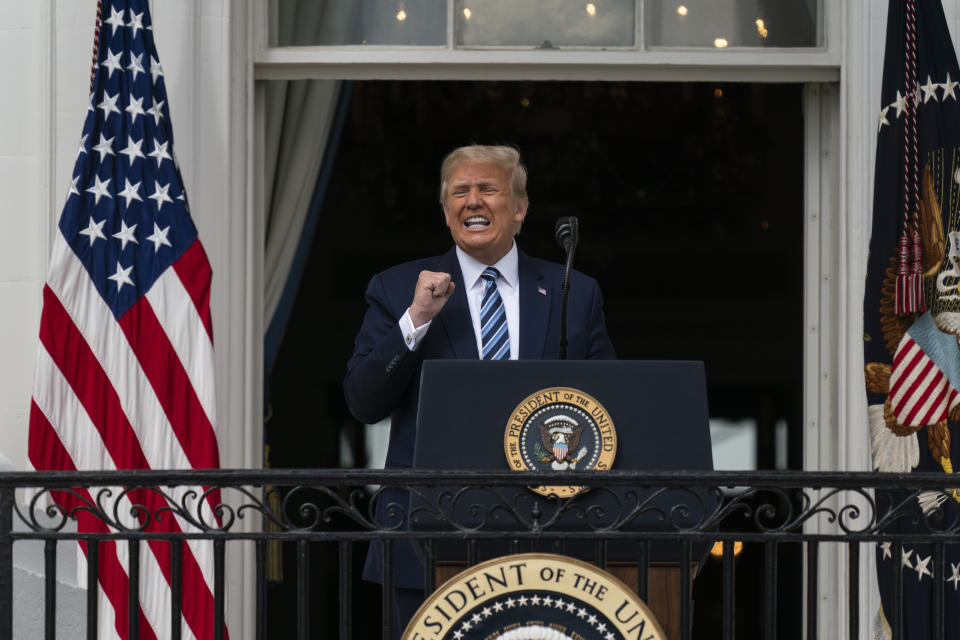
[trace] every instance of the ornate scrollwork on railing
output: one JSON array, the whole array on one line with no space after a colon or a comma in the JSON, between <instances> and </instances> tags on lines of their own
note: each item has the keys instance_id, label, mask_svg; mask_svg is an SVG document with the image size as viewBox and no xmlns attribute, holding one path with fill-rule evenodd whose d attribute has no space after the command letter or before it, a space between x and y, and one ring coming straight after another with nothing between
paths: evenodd
<instances>
[{"instance_id":1,"label":"ornate scrollwork on railing","mask_svg":"<svg viewBox=\"0 0 960 640\"><path fill-rule=\"evenodd\" d=\"M808 525L834 536L879 537L902 531L939 536L960 533L960 509L950 490L924 487L863 488L848 482L841 486L761 483L728 488L719 483L707 484L690 475L690 483L656 486L648 483L603 485L595 477L583 482L590 489L573 498L546 497L503 481L488 483L471 476L458 483L451 479L436 480L398 472L370 478L391 481L371 491L363 477L341 481L329 471L323 481L265 475L269 484L251 486L225 483L180 484L109 486L104 483L40 489L30 495L25 505L15 505L15 513L28 530L48 534L62 532L69 521L88 517L101 521L111 532L134 534L154 533L203 535L230 533L243 521L270 526L271 535L319 532L346 532L424 535L423 531L444 531L468 537L472 534L503 531L527 536L558 535L570 530L620 536L648 532L693 534L738 530L774 537L809 533Z\"/></svg>"}]
</instances>

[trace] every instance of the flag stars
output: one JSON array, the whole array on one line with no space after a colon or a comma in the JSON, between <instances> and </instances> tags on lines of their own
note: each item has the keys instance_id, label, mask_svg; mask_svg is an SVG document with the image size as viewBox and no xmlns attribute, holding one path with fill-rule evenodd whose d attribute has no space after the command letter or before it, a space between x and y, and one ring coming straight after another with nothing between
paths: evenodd
<instances>
[{"instance_id":1,"label":"flag stars","mask_svg":"<svg viewBox=\"0 0 960 640\"><path fill-rule=\"evenodd\" d=\"M85 235L89 237L89 245L92 247L97 239L106 239L106 237L102 231L102 229L107 219L102 220L99 222L95 222L92 215L88 222L88 226L84 229L79 231L79 235Z\"/></svg>"},{"instance_id":2,"label":"flag stars","mask_svg":"<svg viewBox=\"0 0 960 640\"><path fill-rule=\"evenodd\" d=\"M898 89L896 96L896 100L890 105L896 109L896 118L899 118L906 110L908 105L908 101L906 96L902 95Z\"/></svg>"},{"instance_id":3,"label":"flag stars","mask_svg":"<svg viewBox=\"0 0 960 640\"><path fill-rule=\"evenodd\" d=\"M115 138L106 138L102 132L100 135L100 142L92 148L100 154L100 158L101 164L107 155L116 155L113 149L113 142Z\"/></svg>"},{"instance_id":4,"label":"flag stars","mask_svg":"<svg viewBox=\"0 0 960 640\"><path fill-rule=\"evenodd\" d=\"M168 194L170 184L161 186L159 182L155 180L155 192L148 197L156 201L158 213L161 209L164 202L172 203L173 201Z\"/></svg>"},{"instance_id":5,"label":"flag stars","mask_svg":"<svg viewBox=\"0 0 960 640\"><path fill-rule=\"evenodd\" d=\"M84 134L81 138L78 148L77 155L77 159L83 154L87 153L86 146L86 141L90 134Z\"/></svg>"},{"instance_id":6,"label":"flag stars","mask_svg":"<svg viewBox=\"0 0 960 640\"><path fill-rule=\"evenodd\" d=\"M887 106L882 109L879 116L878 133L882 130L883 126L889 126L890 122L887 119L887 113L891 107Z\"/></svg>"},{"instance_id":7,"label":"flag stars","mask_svg":"<svg viewBox=\"0 0 960 640\"><path fill-rule=\"evenodd\" d=\"M932 572L927 568L933 556L928 556L921 560L918 552L916 565L914 568L918 575L918 582L922 581L923 574L931 577L933 577Z\"/></svg>"},{"instance_id":8,"label":"flag stars","mask_svg":"<svg viewBox=\"0 0 960 640\"><path fill-rule=\"evenodd\" d=\"M122 69L120 59L123 52L122 50L115 54L108 48L105 61L100 64L108 70L108 78L112 78L112 74L114 71Z\"/></svg>"},{"instance_id":9,"label":"flag stars","mask_svg":"<svg viewBox=\"0 0 960 640\"><path fill-rule=\"evenodd\" d=\"M120 109L115 105L119 97L119 93L112 96L108 92L104 91L104 99L96 106L103 110L105 121L111 113L120 113Z\"/></svg>"},{"instance_id":10,"label":"flag stars","mask_svg":"<svg viewBox=\"0 0 960 640\"><path fill-rule=\"evenodd\" d=\"M113 27L112 35L116 35L117 29L124 26L124 18L123 20L124 11L117 11L116 7L111 7L111 16L103 22L107 23Z\"/></svg>"},{"instance_id":11,"label":"flag stars","mask_svg":"<svg viewBox=\"0 0 960 640\"><path fill-rule=\"evenodd\" d=\"M143 52L134 57L131 53L130 60L130 64L125 68L131 72L135 82L139 73L145 73L145 69L142 65Z\"/></svg>"},{"instance_id":12,"label":"flag stars","mask_svg":"<svg viewBox=\"0 0 960 640\"><path fill-rule=\"evenodd\" d=\"M886 541L879 544L879 548L881 549L882 553L882 559L892 558L892 550L891 552L892 542Z\"/></svg>"},{"instance_id":13,"label":"flag stars","mask_svg":"<svg viewBox=\"0 0 960 640\"><path fill-rule=\"evenodd\" d=\"M150 64L150 71L152 79L153 84L156 84L158 77L162 77L164 75L160 64L158 60L151 55Z\"/></svg>"},{"instance_id":14,"label":"flag stars","mask_svg":"<svg viewBox=\"0 0 960 640\"><path fill-rule=\"evenodd\" d=\"M945 581L952 583L956 593L959 583L960 585L960 563L955 564L951 562L951 567L952 575Z\"/></svg>"},{"instance_id":15,"label":"flag stars","mask_svg":"<svg viewBox=\"0 0 960 640\"><path fill-rule=\"evenodd\" d=\"M951 80L949 72L948 72L944 83L939 84L939 86L943 91L942 101L946 101L948 97L956 101L957 99L955 92L959 83Z\"/></svg>"},{"instance_id":16,"label":"flag stars","mask_svg":"<svg viewBox=\"0 0 960 640\"><path fill-rule=\"evenodd\" d=\"M152 115L155 119L155 124L158 125L160 121L163 117L162 108L165 103L166 102L162 100L158 102L154 96L153 98L153 107L146 112L147 114Z\"/></svg>"},{"instance_id":17,"label":"flag stars","mask_svg":"<svg viewBox=\"0 0 960 640\"><path fill-rule=\"evenodd\" d=\"M153 234L152 234L146 238L146 240L153 243L155 252L156 254L158 252L161 246L171 247L171 244L167 237L170 229L170 225L161 230L155 221Z\"/></svg>"},{"instance_id":18,"label":"flag stars","mask_svg":"<svg viewBox=\"0 0 960 640\"><path fill-rule=\"evenodd\" d=\"M148 155L156 160L158 169L160 166L163 159L173 160L167 150L169 142L160 143L155 137L154 142L154 149Z\"/></svg>"},{"instance_id":19,"label":"flag stars","mask_svg":"<svg viewBox=\"0 0 960 640\"><path fill-rule=\"evenodd\" d=\"M130 166L132 166L136 158L144 158L146 157L141 149L144 140L134 141L132 137L128 135L128 143L126 147L120 151L120 153L128 156Z\"/></svg>"},{"instance_id":20,"label":"flag stars","mask_svg":"<svg viewBox=\"0 0 960 640\"><path fill-rule=\"evenodd\" d=\"M138 34L138 30L143 29L144 27L142 22L144 13L142 12L138 13L134 13L132 9L130 11L130 21L125 25L133 30L133 37L136 38Z\"/></svg>"},{"instance_id":21,"label":"flag stars","mask_svg":"<svg viewBox=\"0 0 960 640\"><path fill-rule=\"evenodd\" d=\"M908 550L902 548L902 566L912 569L914 568L911 559L912 553L913 555L913 550L906 551Z\"/></svg>"},{"instance_id":22,"label":"flag stars","mask_svg":"<svg viewBox=\"0 0 960 640\"><path fill-rule=\"evenodd\" d=\"M125 199L125 208L129 207L132 200L143 201L138 192L141 182L136 182L135 184L131 184L127 178L124 178L125 184L125 188L117 195ZM126 234L126 225L121 221L123 228L122 233ZM131 236L127 239L136 243L136 240ZM123 248L125 248L127 240L123 240ZM112 237L120 238L120 236L116 234ZM137 225L134 225L130 230L135 229Z\"/></svg>"},{"instance_id":23,"label":"flag stars","mask_svg":"<svg viewBox=\"0 0 960 640\"><path fill-rule=\"evenodd\" d=\"M77 184L80 176L76 176L72 178L71 185L67 194L67 198L75 194L79 196L79 192L77 188Z\"/></svg>"},{"instance_id":24,"label":"flag stars","mask_svg":"<svg viewBox=\"0 0 960 640\"><path fill-rule=\"evenodd\" d=\"M95 204L99 204L100 198L104 196L112 199L112 194L108 191L108 187L111 180L109 177L106 181L101 181L99 177L95 175L95 184L86 190L88 192L93 194L95 198Z\"/></svg>"},{"instance_id":25,"label":"flag stars","mask_svg":"<svg viewBox=\"0 0 960 640\"><path fill-rule=\"evenodd\" d=\"M931 78L928 74L926 84L919 87L923 93L923 103L926 104L931 98L935 101L939 101L937 94L937 90L940 85L936 83L932 82Z\"/></svg>"},{"instance_id":26,"label":"flag stars","mask_svg":"<svg viewBox=\"0 0 960 640\"><path fill-rule=\"evenodd\" d=\"M133 269L133 265L124 269L119 261L117 261L117 265L116 272L107 278L114 281L117 283L117 291L119 292L126 283L134 287L134 281L129 277Z\"/></svg>"},{"instance_id":27,"label":"flag stars","mask_svg":"<svg viewBox=\"0 0 960 640\"><path fill-rule=\"evenodd\" d=\"M128 227L123 219L121 219L121 230L111 236L121 241L121 251L125 250L127 243L131 242L138 245L139 243L134 234L138 225L136 223L130 227Z\"/></svg>"},{"instance_id":28,"label":"flag stars","mask_svg":"<svg viewBox=\"0 0 960 640\"><path fill-rule=\"evenodd\" d=\"M135 124L138 115L144 116L145 112L142 106L143 98L136 98L131 94L130 94L128 106L124 109L131 117L131 123Z\"/></svg>"}]
</instances>

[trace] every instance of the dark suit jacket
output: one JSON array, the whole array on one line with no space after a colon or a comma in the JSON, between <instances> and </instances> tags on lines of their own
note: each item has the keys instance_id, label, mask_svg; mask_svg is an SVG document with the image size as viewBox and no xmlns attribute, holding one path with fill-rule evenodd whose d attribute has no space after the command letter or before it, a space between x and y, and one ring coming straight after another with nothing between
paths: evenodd
<instances>
[{"instance_id":1,"label":"dark suit jacket","mask_svg":"<svg viewBox=\"0 0 960 640\"><path fill-rule=\"evenodd\" d=\"M455 250L451 249L446 254L401 264L374 276L365 292L369 307L355 341L354 353L348 363L344 386L347 403L354 416L363 423L372 424L389 416L392 420L386 468L410 468L413 458L421 366L424 359L477 359L478 351L463 280ZM521 251L518 256L520 337L519 359L557 359L559 345L562 266L527 256ZM605 326L600 289L595 280L575 271L572 275L567 318L568 359L613 359L615 354ZM405 344L398 323L412 301L416 282L422 270L450 273L456 286L453 294L433 321L417 350L411 352ZM410 552L409 545L398 545L396 556L396 586L415 588L422 587L423 571L416 555ZM363 576L369 579L380 575L379 548L374 546ZM404 503L401 492L384 492L378 501L378 521L384 515L382 506L388 502Z\"/></svg>"}]
</instances>

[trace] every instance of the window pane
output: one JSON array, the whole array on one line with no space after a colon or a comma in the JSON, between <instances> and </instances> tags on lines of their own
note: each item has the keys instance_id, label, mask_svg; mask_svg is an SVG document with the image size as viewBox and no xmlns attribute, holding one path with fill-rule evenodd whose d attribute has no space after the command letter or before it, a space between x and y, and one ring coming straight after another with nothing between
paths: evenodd
<instances>
[{"instance_id":1,"label":"window pane","mask_svg":"<svg viewBox=\"0 0 960 640\"><path fill-rule=\"evenodd\" d=\"M401 2L382 0L272 0L271 18L276 24L271 26L270 46L368 45L446 45L447 3L436 0L405 0Z\"/></svg>"},{"instance_id":2,"label":"window pane","mask_svg":"<svg viewBox=\"0 0 960 640\"><path fill-rule=\"evenodd\" d=\"M596 47L635 47L636 0L559 0L531 2L512 0L455 0L455 40L457 46L526 47Z\"/></svg>"},{"instance_id":3,"label":"window pane","mask_svg":"<svg viewBox=\"0 0 960 640\"><path fill-rule=\"evenodd\" d=\"M821 17L818 0L647 0L645 8L647 46L724 47L815 47L821 45L817 33Z\"/></svg>"}]
</instances>

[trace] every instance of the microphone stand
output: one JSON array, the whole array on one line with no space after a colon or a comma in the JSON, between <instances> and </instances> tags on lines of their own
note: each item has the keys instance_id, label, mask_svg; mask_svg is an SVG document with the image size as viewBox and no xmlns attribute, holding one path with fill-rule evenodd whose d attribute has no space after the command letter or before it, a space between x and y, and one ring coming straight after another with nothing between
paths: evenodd
<instances>
[{"instance_id":1,"label":"microphone stand","mask_svg":"<svg viewBox=\"0 0 960 640\"><path fill-rule=\"evenodd\" d=\"M570 231L569 242L567 250L562 283L561 286L561 304L560 335L558 359L563 360L567 360L567 312L570 281L575 252L579 237L578 230L578 221L577 217L571 216L569 219Z\"/></svg>"}]
</instances>

